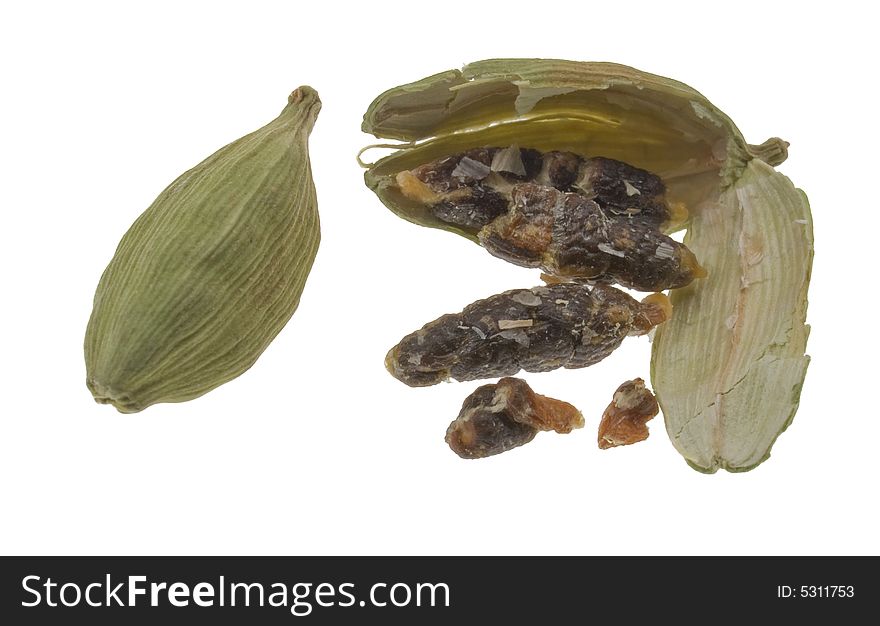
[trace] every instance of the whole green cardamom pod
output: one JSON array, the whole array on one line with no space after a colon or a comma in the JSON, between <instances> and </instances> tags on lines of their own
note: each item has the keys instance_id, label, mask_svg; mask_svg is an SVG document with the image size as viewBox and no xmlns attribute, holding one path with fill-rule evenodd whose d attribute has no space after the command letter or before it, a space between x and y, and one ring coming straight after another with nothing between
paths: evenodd
<instances>
[{"instance_id":1,"label":"whole green cardamom pod","mask_svg":"<svg viewBox=\"0 0 880 626\"><path fill-rule=\"evenodd\" d=\"M224 147L172 182L126 232L98 285L84 343L88 387L97 402L113 404L120 412L133 413L159 402L179 402L193 399L242 374L251 366L295 312L318 248L320 237L319 217L308 152L308 138L321 106L317 91L304 85L293 92L282 114L265 126Z\"/></svg>"}]
</instances>

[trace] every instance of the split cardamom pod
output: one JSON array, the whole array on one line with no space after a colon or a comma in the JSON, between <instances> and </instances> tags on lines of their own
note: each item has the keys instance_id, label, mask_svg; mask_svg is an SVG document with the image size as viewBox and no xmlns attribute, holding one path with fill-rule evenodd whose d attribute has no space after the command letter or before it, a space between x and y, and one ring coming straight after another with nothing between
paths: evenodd
<instances>
[{"instance_id":1,"label":"split cardamom pod","mask_svg":"<svg viewBox=\"0 0 880 626\"><path fill-rule=\"evenodd\" d=\"M760 145L748 145L732 120L694 89L677 81L616 64L534 59L491 59L438 74L383 92L368 108L361 128L377 137L399 141L394 152L366 166L365 183L390 210L411 222L456 233L478 243L484 227L509 209L493 195L499 185L472 185L466 210L451 216L444 199L419 191L417 168L457 155L457 178L481 181L496 174L529 179L542 176L529 151L543 153L549 181L559 190L580 180L575 164L599 157L620 162L654 175L662 182L669 208L682 207L683 220L669 219L676 210L662 214L658 228L667 233L684 226L688 229L680 250L659 239L654 254L662 260L671 255L690 273L667 282L676 314L658 329L652 349L652 382L671 441L692 467L704 472L749 470L767 458L778 434L793 420L810 357L804 355L809 329L805 322L813 246L812 221L806 196L773 167L786 160L788 143L774 137ZM640 175L608 195L610 208L629 209L625 196L635 197L639 215L653 215L660 189L652 177ZM568 271L542 250L534 265L555 274ZM483 160L475 154L512 146L520 147L519 159L509 153ZM609 255L628 254L624 248L601 242ZM575 258L578 272L592 256Z\"/></svg>"},{"instance_id":2,"label":"split cardamom pod","mask_svg":"<svg viewBox=\"0 0 880 626\"><path fill-rule=\"evenodd\" d=\"M126 232L98 285L84 343L88 387L97 402L113 404L120 412L133 413L159 402L179 402L193 399L242 374L253 364L294 313L318 249L320 237L319 216L308 151L308 138L321 107L317 91L304 85L293 92L280 115L265 126L224 147L173 181Z\"/></svg>"}]
</instances>

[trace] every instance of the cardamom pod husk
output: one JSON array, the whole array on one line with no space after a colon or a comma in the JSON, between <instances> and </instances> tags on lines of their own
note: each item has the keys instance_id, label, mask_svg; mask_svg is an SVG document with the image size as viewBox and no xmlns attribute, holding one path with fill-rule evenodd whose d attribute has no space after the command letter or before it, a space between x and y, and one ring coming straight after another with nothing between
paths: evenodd
<instances>
[{"instance_id":1,"label":"cardamom pod husk","mask_svg":"<svg viewBox=\"0 0 880 626\"><path fill-rule=\"evenodd\" d=\"M749 145L731 119L693 88L677 81L616 64L537 59L491 59L438 74L384 92L367 108L362 127L365 132L402 143L370 146L396 149L373 164L364 163L366 185L396 214L417 224L451 231L476 242L477 231L439 220L421 203L401 192L395 175L441 157L481 147L515 145L544 152L557 150L616 159L656 174L664 181L668 201L687 208L688 218L674 228L686 227L685 243L709 275L671 293L674 317L658 328L652 349L652 381L672 443L692 467L704 472L750 470L767 458L777 437L793 420L809 360L805 353L809 328L805 323L813 246L812 221L806 196L773 167L786 160L788 143L774 137L759 145Z\"/></svg>"},{"instance_id":2,"label":"cardamom pod husk","mask_svg":"<svg viewBox=\"0 0 880 626\"><path fill-rule=\"evenodd\" d=\"M179 402L193 399L242 374L252 365L295 312L320 243L319 216L308 151L308 138L321 106L317 91L304 85L293 92L280 115L265 126L224 147L173 181L126 232L98 285L84 343L88 387L97 402L113 404L120 412L133 413L159 402Z\"/></svg>"}]
</instances>

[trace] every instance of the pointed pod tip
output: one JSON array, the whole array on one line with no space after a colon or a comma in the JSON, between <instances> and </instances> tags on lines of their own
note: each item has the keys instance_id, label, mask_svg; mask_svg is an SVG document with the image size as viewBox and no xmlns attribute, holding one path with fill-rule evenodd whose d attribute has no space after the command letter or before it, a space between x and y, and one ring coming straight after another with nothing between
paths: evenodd
<instances>
[{"instance_id":1,"label":"pointed pod tip","mask_svg":"<svg viewBox=\"0 0 880 626\"><path fill-rule=\"evenodd\" d=\"M280 117L285 119L288 122L292 122L299 128L304 129L307 133L311 131L321 109L322 104L317 91L313 88L307 85L303 85L294 90L288 97L288 103L282 112Z\"/></svg>"},{"instance_id":2,"label":"pointed pod tip","mask_svg":"<svg viewBox=\"0 0 880 626\"><path fill-rule=\"evenodd\" d=\"M317 90L307 85L302 85L296 89L289 95L288 100L289 104L298 104L303 103L307 104L314 103L320 104L320 99Z\"/></svg>"}]
</instances>

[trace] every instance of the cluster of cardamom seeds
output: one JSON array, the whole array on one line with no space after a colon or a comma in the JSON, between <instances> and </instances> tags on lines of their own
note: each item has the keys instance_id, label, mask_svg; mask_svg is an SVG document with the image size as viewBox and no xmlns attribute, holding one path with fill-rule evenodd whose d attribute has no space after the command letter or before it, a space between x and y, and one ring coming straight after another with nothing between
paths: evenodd
<instances>
[{"instance_id":1,"label":"cluster of cardamom seeds","mask_svg":"<svg viewBox=\"0 0 880 626\"><path fill-rule=\"evenodd\" d=\"M582 368L599 362L616 349L627 335L644 335L671 317L671 304L659 290L682 287L705 274L690 249L664 234L661 229L684 216L682 207L671 208L665 200L665 187L659 176L617 160L556 151L546 152L511 145L504 148L483 147L441 158L395 175L401 194L443 222L471 231L490 254L521 266L540 268L548 275L548 286L504 292L468 305L461 313L444 315L401 340L386 356L386 369L409 386L432 385L450 378L461 381L510 376L520 371L543 372L559 368ZM496 454L530 441L534 434L521 419L500 419L507 411L535 413L515 405L515 398L506 398L500 413L482 405L489 396L485 386L469 397L449 431L457 436L446 440L461 457L476 458ZM640 302L606 283L614 283L644 291L657 291ZM462 432L470 433L480 415L476 448L466 445Z\"/></svg>"}]
</instances>

